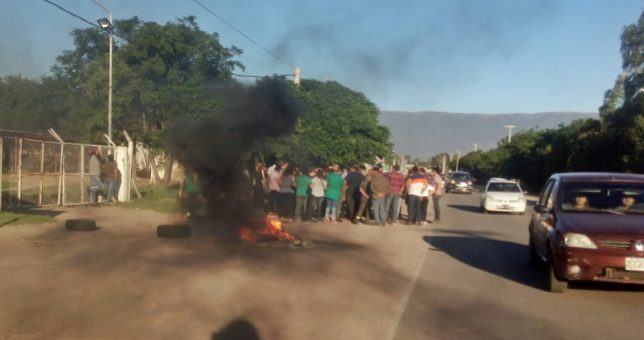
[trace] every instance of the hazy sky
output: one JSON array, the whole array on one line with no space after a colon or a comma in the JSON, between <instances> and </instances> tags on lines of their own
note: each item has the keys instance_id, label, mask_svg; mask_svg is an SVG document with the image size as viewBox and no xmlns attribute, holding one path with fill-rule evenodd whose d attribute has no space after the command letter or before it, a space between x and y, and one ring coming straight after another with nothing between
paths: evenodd
<instances>
[{"instance_id":1,"label":"hazy sky","mask_svg":"<svg viewBox=\"0 0 644 340\"><path fill-rule=\"evenodd\" d=\"M416 1L348 0L279 0L267 1L235 0L199 0L206 6L281 59L277 60L191 0L101 0L111 10L115 20L137 16L143 20L163 23L193 14L203 31L219 33L223 46L237 46L245 51L240 59L250 76L292 73L291 65L301 66L304 78L334 80L363 93L382 110L420 111L425 110L478 113L498 113L564 111L596 112L602 101L604 92L611 87L621 68L619 37L623 27L636 22L644 7L641 0L421 0ZM70 32L74 28L87 28L87 24L41 0L0 0L0 75L17 74L33 78L47 73L62 50L73 48ZM90 0L51 0L92 22L107 14Z\"/></svg>"}]
</instances>

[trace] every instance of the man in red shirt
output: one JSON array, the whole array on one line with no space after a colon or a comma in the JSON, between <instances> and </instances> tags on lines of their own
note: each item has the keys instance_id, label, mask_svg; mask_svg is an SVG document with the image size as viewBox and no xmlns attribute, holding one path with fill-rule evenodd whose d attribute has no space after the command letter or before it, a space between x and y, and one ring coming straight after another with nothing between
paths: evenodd
<instances>
[{"instance_id":1,"label":"man in red shirt","mask_svg":"<svg viewBox=\"0 0 644 340\"><path fill-rule=\"evenodd\" d=\"M405 186L405 182L404 177L399 171L399 165L393 165L392 170L388 175L389 187L389 191L385 198L385 216L388 224L397 224L400 210L400 203L401 195L403 191Z\"/></svg>"}]
</instances>

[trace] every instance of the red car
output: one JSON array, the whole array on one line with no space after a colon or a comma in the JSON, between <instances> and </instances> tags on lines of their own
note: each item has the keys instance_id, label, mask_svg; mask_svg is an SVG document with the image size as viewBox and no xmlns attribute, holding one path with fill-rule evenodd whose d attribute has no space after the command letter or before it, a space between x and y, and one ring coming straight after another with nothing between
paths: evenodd
<instances>
[{"instance_id":1,"label":"red car","mask_svg":"<svg viewBox=\"0 0 644 340\"><path fill-rule=\"evenodd\" d=\"M531 264L539 266L546 265L548 270L548 290L555 292L563 292L571 281L597 281L644 284L644 175L638 174L610 173L563 173L552 175L545 184L535 208L529 227L529 244Z\"/></svg>"}]
</instances>

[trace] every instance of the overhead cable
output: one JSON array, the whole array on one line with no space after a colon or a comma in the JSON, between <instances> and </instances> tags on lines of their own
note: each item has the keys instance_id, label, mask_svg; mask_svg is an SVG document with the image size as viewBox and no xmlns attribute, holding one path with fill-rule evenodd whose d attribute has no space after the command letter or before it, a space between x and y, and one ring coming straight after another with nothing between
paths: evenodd
<instances>
[{"instance_id":1,"label":"overhead cable","mask_svg":"<svg viewBox=\"0 0 644 340\"><path fill-rule=\"evenodd\" d=\"M225 24L238 33L244 37L252 43L264 51L272 57L284 64L292 69L295 69L295 66L285 61L281 58L273 53L271 51L264 47L248 35L246 34L210 9L204 5L204 4L197 0L192 0L206 11L220 20Z\"/></svg>"}]
</instances>

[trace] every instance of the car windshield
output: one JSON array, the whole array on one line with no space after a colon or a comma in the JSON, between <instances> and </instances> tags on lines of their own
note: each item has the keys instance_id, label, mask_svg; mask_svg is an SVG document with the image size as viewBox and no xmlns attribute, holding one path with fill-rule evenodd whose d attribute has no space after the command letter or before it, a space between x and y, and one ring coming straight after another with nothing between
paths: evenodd
<instances>
[{"instance_id":1,"label":"car windshield","mask_svg":"<svg viewBox=\"0 0 644 340\"><path fill-rule=\"evenodd\" d=\"M459 180L466 180L470 178L469 174L467 173L453 173L451 176L452 179Z\"/></svg>"},{"instance_id":2,"label":"car windshield","mask_svg":"<svg viewBox=\"0 0 644 340\"><path fill-rule=\"evenodd\" d=\"M568 212L601 212L619 214L640 214L644 213L644 183L620 183L592 182L573 182L571 183L565 183L561 192L560 203L561 209Z\"/></svg>"},{"instance_id":3,"label":"car windshield","mask_svg":"<svg viewBox=\"0 0 644 340\"><path fill-rule=\"evenodd\" d=\"M487 191L490 192L521 192L521 191L517 184L513 183L489 183Z\"/></svg>"}]
</instances>

